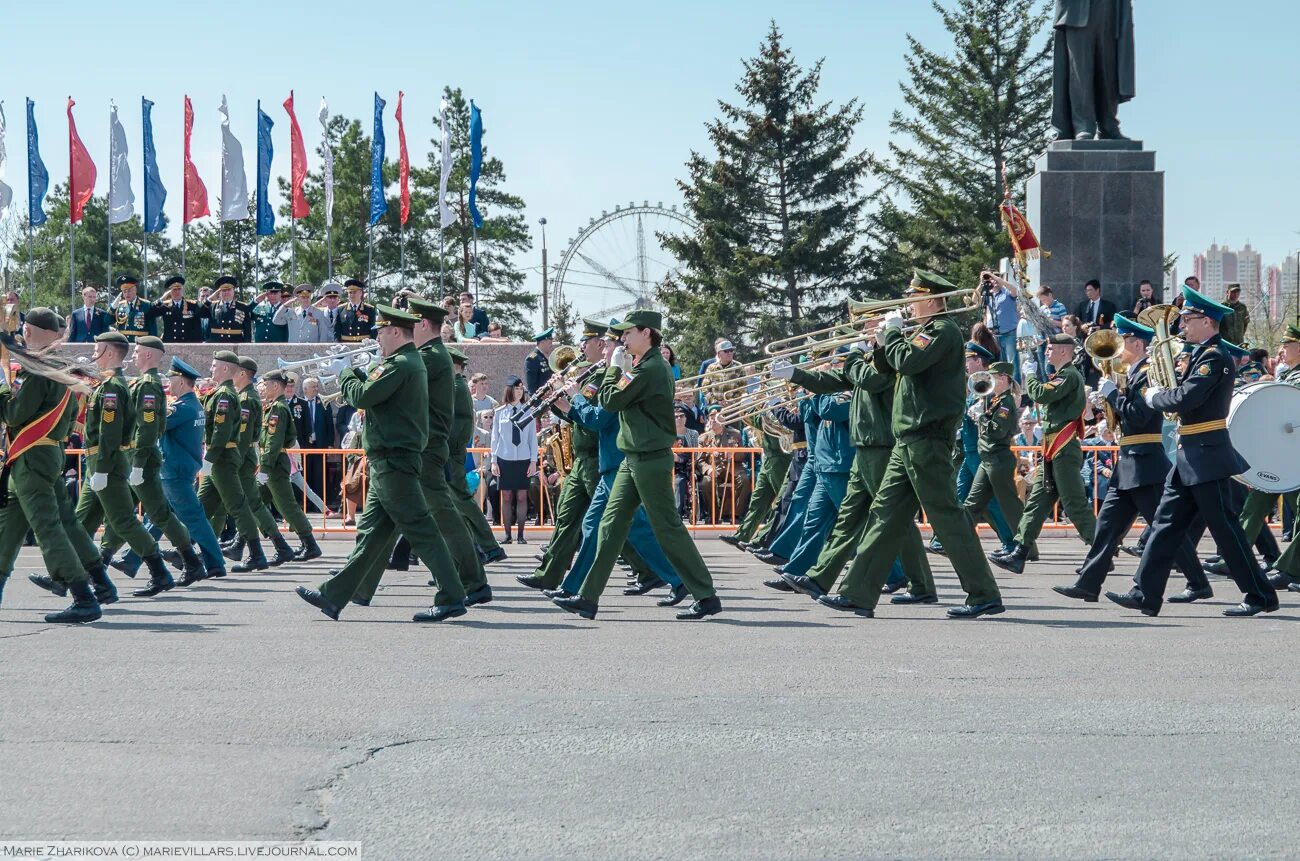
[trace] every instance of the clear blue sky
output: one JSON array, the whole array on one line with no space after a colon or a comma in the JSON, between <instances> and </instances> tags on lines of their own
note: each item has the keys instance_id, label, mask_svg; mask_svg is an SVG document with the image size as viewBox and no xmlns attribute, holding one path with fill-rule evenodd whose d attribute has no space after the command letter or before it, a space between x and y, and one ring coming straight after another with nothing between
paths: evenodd
<instances>
[{"instance_id":1,"label":"clear blue sky","mask_svg":"<svg viewBox=\"0 0 1300 861\"><path fill-rule=\"evenodd\" d=\"M127 130L136 195L140 205L140 95L155 100L155 135L173 218L180 198L182 95L190 94L196 109L194 153L215 205L220 135L216 110L223 92L230 98L234 130L243 143L252 183L256 98L275 119L276 172L288 172L288 123L280 104L292 87L310 151L320 139L315 110L323 94L334 112L368 118L374 89L389 99L388 152L395 157L397 135L390 115L398 88L407 91L407 132L414 162L425 160L442 85L458 85L483 108L489 146L506 164L510 187L527 201L530 225L544 215L553 252L594 214L630 200L677 201L676 184L690 149L706 147L703 124L714 115L717 98L732 99L742 57L753 55L773 17L803 63L825 57L822 97L839 102L856 96L866 105L859 143L878 152L885 148L889 115L899 106L905 32L939 48L942 34L935 12L922 0L849 0L826 2L660 0L652 5L599 2L349 3L336 2L55 2L8 4L6 48L0 55L0 91L9 121L7 176L19 205L25 205L23 97L36 98L45 160L54 183L67 178L65 98L74 96L79 129L100 169L99 194L107 189L108 100L116 99ZM1255 0L1238 4L1137 0L1138 97L1120 112L1125 131L1155 149L1166 176L1166 250L1180 254L1180 271L1190 272L1191 256L1215 240L1235 246L1251 241L1271 264L1300 245L1300 169L1300 5L1282 0Z\"/></svg>"}]
</instances>

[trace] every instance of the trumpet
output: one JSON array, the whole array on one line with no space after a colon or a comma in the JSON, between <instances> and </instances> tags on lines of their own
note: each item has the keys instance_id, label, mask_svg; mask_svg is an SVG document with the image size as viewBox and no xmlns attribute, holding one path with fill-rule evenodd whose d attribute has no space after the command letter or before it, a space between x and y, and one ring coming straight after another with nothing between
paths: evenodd
<instances>
[{"instance_id":1,"label":"trumpet","mask_svg":"<svg viewBox=\"0 0 1300 861\"><path fill-rule=\"evenodd\" d=\"M324 355L314 355L310 358L291 361L287 361L282 358L277 358L276 365L278 370L296 370L307 376L313 375L325 367L339 359L350 358L352 367L359 367L367 364L378 355L380 347L377 341L364 341L361 347L353 349L344 349L342 344L335 345Z\"/></svg>"}]
</instances>

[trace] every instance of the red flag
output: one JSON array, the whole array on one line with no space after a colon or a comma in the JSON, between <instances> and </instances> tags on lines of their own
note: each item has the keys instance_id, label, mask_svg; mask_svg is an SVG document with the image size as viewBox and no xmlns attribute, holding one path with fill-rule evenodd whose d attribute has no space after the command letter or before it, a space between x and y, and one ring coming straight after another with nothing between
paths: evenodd
<instances>
[{"instance_id":1,"label":"red flag","mask_svg":"<svg viewBox=\"0 0 1300 861\"><path fill-rule=\"evenodd\" d=\"M82 220L85 206L92 196L96 179L96 168L89 154L78 135L72 111L75 101L69 96L67 104L67 111L69 134L69 155L70 159L69 178L70 204L70 222L74 224Z\"/></svg>"},{"instance_id":2,"label":"red flag","mask_svg":"<svg viewBox=\"0 0 1300 861\"><path fill-rule=\"evenodd\" d=\"M282 105L288 114L291 124L291 216L294 220L306 217L310 212L310 206L304 194L303 189L307 171L305 148L298 122L294 110L293 91Z\"/></svg>"},{"instance_id":3,"label":"red flag","mask_svg":"<svg viewBox=\"0 0 1300 861\"><path fill-rule=\"evenodd\" d=\"M208 205L206 188L199 176L191 157L191 141L193 122L193 111L190 97L184 96L184 185L183 192L184 206L183 223L187 224L193 220L210 214Z\"/></svg>"},{"instance_id":4,"label":"red flag","mask_svg":"<svg viewBox=\"0 0 1300 861\"><path fill-rule=\"evenodd\" d=\"M399 150L400 215L400 224L405 225L408 221L410 209L409 174L409 162L403 120L402 107L403 93L399 90L396 112L396 118L398 126Z\"/></svg>"}]
</instances>

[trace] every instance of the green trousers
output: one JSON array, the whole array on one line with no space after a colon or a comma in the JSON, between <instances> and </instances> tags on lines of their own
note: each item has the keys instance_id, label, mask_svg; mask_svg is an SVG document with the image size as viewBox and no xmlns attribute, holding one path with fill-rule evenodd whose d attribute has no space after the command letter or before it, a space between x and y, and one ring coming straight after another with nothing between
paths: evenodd
<instances>
[{"instance_id":1,"label":"green trousers","mask_svg":"<svg viewBox=\"0 0 1300 861\"><path fill-rule=\"evenodd\" d=\"M464 603L465 591L455 563L430 511L421 482L421 469L419 455L408 458L370 461L370 474L364 508L358 521L356 544L340 573L322 584L320 591L335 607L343 608L357 593L362 584L378 565L380 575L399 535L405 535L413 550L439 584L435 606Z\"/></svg>"},{"instance_id":2,"label":"green trousers","mask_svg":"<svg viewBox=\"0 0 1300 861\"><path fill-rule=\"evenodd\" d=\"M749 541L761 525L775 509L783 491L786 476L792 459L790 455L764 454L761 466L748 510L735 534L741 541Z\"/></svg>"},{"instance_id":3,"label":"green trousers","mask_svg":"<svg viewBox=\"0 0 1300 861\"><path fill-rule=\"evenodd\" d=\"M233 517L239 536L248 541L259 541L258 525L252 514L238 471L239 464L228 459L213 465L211 474L200 481L198 497L209 520L220 525L223 514ZM222 530L213 528L219 536Z\"/></svg>"},{"instance_id":4,"label":"green trousers","mask_svg":"<svg viewBox=\"0 0 1300 861\"><path fill-rule=\"evenodd\" d=\"M469 489L466 477L466 453L462 451L458 454L453 452L448 461L448 481L456 507L464 520L477 547L485 553L492 553L501 549L492 529L474 495Z\"/></svg>"},{"instance_id":5,"label":"green trousers","mask_svg":"<svg viewBox=\"0 0 1300 861\"><path fill-rule=\"evenodd\" d=\"M807 574L825 591L831 591L844 567L860 545L868 525L872 504L889 462L891 447L856 447L848 479L847 490L835 523L813 567ZM912 594L925 595L934 594L934 584L928 558L916 522L912 520L899 526L904 531L898 555Z\"/></svg>"},{"instance_id":6,"label":"green trousers","mask_svg":"<svg viewBox=\"0 0 1300 861\"><path fill-rule=\"evenodd\" d=\"M1044 522L1052 510L1053 504L1059 500L1061 508L1068 517L1085 544L1092 544L1096 527L1095 515L1086 495L1081 474L1083 455L1081 444L1076 440L1068 443L1051 461L1054 490L1049 488L1046 480L1047 464L1041 462L1014 540L1019 544L1028 547L1036 542Z\"/></svg>"},{"instance_id":7,"label":"green trousers","mask_svg":"<svg viewBox=\"0 0 1300 861\"><path fill-rule=\"evenodd\" d=\"M255 523L261 535L269 539L278 533L278 527L269 509L263 500L261 488L256 479L258 468L256 463L246 459L239 467L238 472L241 487ZM221 534L224 518L218 516L210 518L214 533Z\"/></svg>"},{"instance_id":8,"label":"green trousers","mask_svg":"<svg viewBox=\"0 0 1300 861\"><path fill-rule=\"evenodd\" d=\"M951 440L938 437L925 437L894 445L871 507L870 520L854 562L839 589L840 594L859 606L872 608L876 606L894 559L899 555L907 528L922 507L935 534L944 547L971 605L1000 600L1000 594L969 515L956 501L954 491L956 478L951 455Z\"/></svg>"},{"instance_id":9,"label":"green trousers","mask_svg":"<svg viewBox=\"0 0 1300 861\"><path fill-rule=\"evenodd\" d=\"M990 500L996 500L1007 523L1019 523L1023 515L1023 507L1015 486L1017 458L1009 449L981 456L981 462L976 472L964 505L966 511L974 522L984 519L997 528L987 513Z\"/></svg>"},{"instance_id":10,"label":"green trousers","mask_svg":"<svg viewBox=\"0 0 1300 861\"><path fill-rule=\"evenodd\" d=\"M445 476L443 463L433 458L426 457L422 465L420 485L431 514L451 557L463 591L467 594L487 585L485 572L469 531L458 512ZM391 545L385 553L377 555L378 563L365 575L354 596L367 600L372 599L382 578L393 549ZM439 606L453 601L454 590L448 591L442 587L442 576L434 574L439 586L434 603ZM395 532L393 536L393 546L400 536Z\"/></svg>"},{"instance_id":11,"label":"green trousers","mask_svg":"<svg viewBox=\"0 0 1300 861\"><path fill-rule=\"evenodd\" d=\"M80 495L75 513L88 535L94 535L102 524L127 543L138 556L145 558L159 553L157 543L143 526L136 514L135 499L127 482L126 458L116 456L107 470L108 484L102 491L91 490L91 478L100 468L100 457L96 454L87 457Z\"/></svg>"},{"instance_id":12,"label":"green trousers","mask_svg":"<svg viewBox=\"0 0 1300 861\"><path fill-rule=\"evenodd\" d=\"M134 496L139 502L141 509L153 524L159 527L172 545L178 549L190 547L192 542L188 528L174 514L164 495L157 466L146 466L144 470L144 483L130 488ZM125 541L110 527L106 528L100 543L100 550L110 556L115 555Z\"/></svg>"},{"instance_id":13,"label":"green trousers","mask_svg":"<svg viewBox=\"0 0 1300 861\"><path fill-rule=\"evenodd\" d=\"M557 588L570 566L581 544L584 515L590 504L600 476L595 458L579 457L575 462L574 469L565 477L555 512L553 532L539 567L533 572L533 576L541 578L544 588L551 589Z\"/></svg>"},{"instance_id":14,"label":"green trousers","mask_svg":"<svg viewBox=\"0 0 1300 861\"><path fill-rule=\"evenodd\" d=\"M10 488L7 503L0 511L0 576L8 575L12 571L28 529L33 531L47 573L55 580L67 585L87 581L86 566L99 562L100 558L92 540L76 517L62 478L64 456L61 446L43 445L30 448L13 463L10 475Z\"/></svg>"},{"instance_id":15,"label":"green trousers","mask_svg":"<svg viewBox=\"0 0 1300 861\"><path fill-rule=\"evenodd\" d=\"M297 536L312 536L313 528L302 507L291 483L287 462L283 467L277 466L267 471L268 480L264 488L276 510L280 513L289 527Z\"/></svg>"},{"instance_id":16,"label":"green trousers","mask_svg":"<svg viewBox=\"0 0 1300 861\"><path fill-rule=\"evenodd\" d=\"M674 456L670 448L659 452L627 454L616 474L606 507L597 530L596 556L580 590L581 597L597 603L611 575L614 564L625 544L637 506L644 506L653 533L673 567L695 600L702 600L716 595L711 576L678 513L673 487Z\"/></svg>"}]
</instances>

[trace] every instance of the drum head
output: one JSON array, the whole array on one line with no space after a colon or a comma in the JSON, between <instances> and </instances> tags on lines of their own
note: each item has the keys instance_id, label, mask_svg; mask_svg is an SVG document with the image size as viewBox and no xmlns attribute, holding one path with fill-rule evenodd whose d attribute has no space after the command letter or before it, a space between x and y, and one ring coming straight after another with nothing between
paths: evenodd
<instances>
[{"instance_id":1,"label":"drum head","mask_svg":"<svg viewBox=\"0 0 1300 861\"><path fill-rule=\"evenodd\" d=\"M1271 381L1254 383L1243 387L1234 393L1227 420L1230 438L1234 447L1251 467L1238 478L1250 486L1266 493L1284 493L1300 488L1300 387Z\"/></svg>"}]
</instances>

